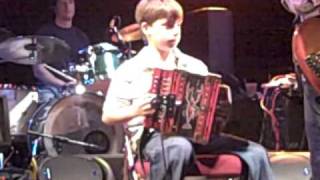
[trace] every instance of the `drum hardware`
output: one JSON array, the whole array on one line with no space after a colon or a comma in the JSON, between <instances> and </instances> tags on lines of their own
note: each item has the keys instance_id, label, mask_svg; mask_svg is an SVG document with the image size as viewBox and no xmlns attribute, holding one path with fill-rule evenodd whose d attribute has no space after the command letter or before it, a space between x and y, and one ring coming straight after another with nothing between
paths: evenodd
<instances>
[{"instance_id":1,"label":"drum hardware","mask_svg":"<svg viewBox=\"0 0 320 180\"><path fill-rule=\"evenodd\" d=\"M121 17L119 16L115 16L110 20L109 27L109 32L112 36L111 35L111 40L116 43L127 43L139 40L143 39L142 38L142 34L140 30L140 26L138 23L132 24L129 25L124 27L119 30L118 29L121 25Z\"/></svg>"},{"instance_id":2,"label":"drum hardware","mask_svg":"<svg viewBox=\"0 0 320 180\"><path fill-rule=\"evenodd\" d=\"M88 46L87 48L83 49L78 52L79 59L75 69L77 76L78 80L84 85L87 92L91 92L98 93L105 95L106 94L109 82L115 71L120 65L122 62L121 58L123 57L123 53L117 47L105 42L92 45ZM83 87L79 87L82 91Z\"/></svg>"},{"instance_id":3,"label":"drum hardware","mask_svg":"<svg viewBox=\"0 0 320 180\"><path fill-rule=\"evenodd\" d=\"M142 34L140 30L140 25L136 23L135 24L131 24L127 26L126 26L119 31L119 35L120 34L122 38L121 39L126 43L135 41L142 40ZM116 34L113 34L111 37L112 41L117 43L120 40L118 39Z\"/></svg>"},{"instance_id":4,"label":"drum hardware","mask_svg":"<svg viewBox=\"0 0 320 180\"><path fill-rule=\"evenodd\" d=\"M122 53L119 49L119 48L111 44L104 42L96 44L92 45L91 45L84 49L79 50L78 52L80 65L84 65L88 66L89 69L93 69L95 74L95 75L100 74L101 74L105 75L109 77L110 70L115 70L120 64L120 58L122 57Z\"/></svg>"},{"instance_id":5,"label":"drum hardware","mask_svg":"<svg viewBox=\"0 0 320 180\"><path fill-rule=\"evenodd\" d=\"M113 47L105 43L100 43L98 44L93 45L87 50L91 51L88 53L92 55L89 56L95 60L90 59L91 63L89 64L89 68L93 70L94 74L100 79L105 79L106 77L110 77L113 70L119 66L121 62L120 59L122 55L121 51L116 47ZM107 59L110 58L110 60Z\"/></svg>"},{"instance_id":6,"label":"drum hardware","mask_svg":"<svg viewBox=\"0 0 320 180\"><path fill-rule=\"evenodd\" d=\"M107 50L102 47L98 45L94 45L92 51L93 52L98 55L102 55L108 52L111 53L117 54L122 53L117 49L113 49Z\"/></svg>"},{"instance_id":7,"label":"drum hardware","mask_svg":"<svg viewBox=\"0 0 320 180\"><path fill-rule=\"evenodd\" d=\"M115 41L113 42L118 42L122 44L124 44L125 43L123 38L122 34L119 33L118 28L119 27L121 26L121 17L119 16L113 16L113 17L110 22L109 25L109 32L112 34Z\"/></svg>"},{"instance_id":8,"label":"drum hardware","mask_svg":"<svg viewBox=\"0 0 320 180\"><path fill-rule=\"evenodd\" d=\"M74 78L64 73L63 72L56 69L51 66L50 66L46 64L44 64L44 67L50 71L64 78L69 81L72 81L77 82L77 79Z\"/></svg>"},{"instance_id":9,"label":"drum hardware","mask_svg":"<svg viewBox=\"0 0 320 180\"><path fill-rule=\"evenodd\" d=\"M9 168L0 169L0 179L2 180L6 180L6 179L10 180L17 179L21 180L30 179L30 175L31 173L30 171L26 169L20 168L9 167ZM33 179L31 180L36 180L34 179Z\"/></svg>"},{"instance_id":10,"label":"drum hardware","mask_svg":"<svg viewBox=\"0 0 320 180\"><path fill-rule=\"evenodd\" d=\"M2 62L11 62L19 64L30 65L38 64L42 63L51 64L63 64L66 59L70 58L71 54L70 48L64 41L54 37L48 36L16 36L18 37L9 38L0 44L0 57L2 58Z\"/></svg>"},{"instance_id":11,"label":"drum hardware","mask_svg":"<svg viewBox=\"0 0 320 180\"><path fill-rule=\"evenodd\" d=\"M0 151L2 156L1 163L2 168L0 170L0 177L5 173L4 171L8 170L12 170L12 168L19 168L26 169L28 166L30 162L30 157L24 135L11 135L9 128L10 124L9 117L9 112L8 105L6 99L6 97L1 97L0 95ZM9 173L8 177L9 176L13 173Z\"/></svg>"},{"instance_id":12,"label":"drum hardware","mask_svg":"<svg viewBox=\"0 0 320 180\"><path fill-rule=\"evenodd\" d=\"M99 157L89 158L77 156L72 156L68 155L70 156L65 156L49 157L45 159L40 163L39 172L39 180L53 180L57 179L62 180L68 180L72 179L83 180L115 180L114 174L110 166L106 161Z\"/></svg>"},{"instance_id":13,"label":"drum hardware","mask_svg":"<svg viewBox=\"0 0 320 180\"><path fill-rule=\"evenodd\" d=\"M4 156L3 163L3 167L6 168L17 168L26 169L29 167L31 160L31 154L27 146L26 137L26 135L10 135L11 141L11 142L8 146L4 147L0 147L1 153L3 153L3 158Z\"/></svg>"},{"instance_id":14,"label":"drum hardware","mask_svg":"<svg viewBox=\"0 0 320 180\"><path fill-rule=\"evenodd\" d=\"M137 24L132 24L123 28L119 31L119 29L121 25L121 17L119 16L114 16L111 20L109 24L109 31L111 35L111 40L118 46L121 51L123 55L121 60L124 60L132 58L133 54L135 54L132 50L132 46L131 42L139 40L143 39L142 38L142 34L140 30L140 25L136 23Z\"/></svg>"},{"instance_id":15,"label":"drum hardware","mask_svg":"<svg viewBox=\"0 0 320 180\"><path fill-rule=\"evenodd\" d=\"M35 132L37 131L28 130L28 134L42 137L51 139L58 142L66 143L74 145L76 145L91 149L104 150L105 148L95 144L83 142L83 141L74 140L67 137L55 135L52 135L43 133Z\"/></svg>"}]
</instances>

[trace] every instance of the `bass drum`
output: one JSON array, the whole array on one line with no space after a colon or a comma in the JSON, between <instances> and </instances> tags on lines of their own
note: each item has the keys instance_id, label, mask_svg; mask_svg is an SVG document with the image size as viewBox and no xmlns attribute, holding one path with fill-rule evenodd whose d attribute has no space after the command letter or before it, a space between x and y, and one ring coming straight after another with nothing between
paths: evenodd
<instances>
[{"instance_id":1,"label":"bass drum","mask_svg":"<svg viewBox=\"0 0 320 180\"><path fill-rule=\"evenodd\" d=\"M36 126L38 132L42 132L46 134L66 137L78 141L95 144L101 147L100 149L87 148L77 145L68 143L64 143L48 138L44 138L44 146L50 156L74 154L82 154L87 153L91 154L110 153L118 153L122 151L124 140L124 133L121 125L104 125L101 119L104 97L91 93L87 93L80 95L73 95L65 97L55 102L47 104L49 106L43 106L39 112L33 119L33 125L31 125L31 129L35 129Z\"/></svg>"},{"instance_id":2,"label":"bass drum","mask_svg":"<svg viewBox=\"0 0 320 180\"><path fill-rule=\"evenodd\" d=\"M49 180L53 179L62 180L70 180L74 179L79 180L115 180L113 172L111 168L107 162L100 158L92 158L90 159L81 157L73 156L58 156L56 157L50 157L43 160L40 165L39 170L39 180Z\"/></svg>"}]
</instances>

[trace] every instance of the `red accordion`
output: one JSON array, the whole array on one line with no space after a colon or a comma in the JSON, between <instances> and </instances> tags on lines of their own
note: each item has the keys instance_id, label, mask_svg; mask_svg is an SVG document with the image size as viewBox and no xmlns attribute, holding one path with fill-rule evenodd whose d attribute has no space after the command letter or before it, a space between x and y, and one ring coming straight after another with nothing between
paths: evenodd
<instances>
[{"instance_id":1,"label":"red accordion","mask_svg":"<svg viewBox=\"0 0 320 180\"><path fill-rule=\"evenodd\" d=\"M157 110L153 115L147 117L144 125L148 128L153 128L165 135L180 135L191 138L196 142L204 144L209 141L215 119L214 117L220 89L221 80L221 76L216 74L209 74L208 76L204 76L193 74L180 70L174 70L152 69L153 74L152 85L149 92L156 95L152 102L152 106Z\"/></svg>"}]
</instances>

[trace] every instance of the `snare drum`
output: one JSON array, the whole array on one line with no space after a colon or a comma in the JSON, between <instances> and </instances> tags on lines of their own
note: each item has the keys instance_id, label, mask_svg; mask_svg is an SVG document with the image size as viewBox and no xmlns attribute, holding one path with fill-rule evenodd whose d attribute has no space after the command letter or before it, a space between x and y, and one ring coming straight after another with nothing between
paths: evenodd
<instances>
[{"instance_id":1,"label":"snare drum","mask_svg":"<svg viewBox=\"0 0 320 180\"><path fill-rule=\"evenodd\" d=\"M42 132L46 134L63 136L74 140L81 141L98 145L102 147L102 149L98 151L91 149L87 149L77 145L63 143L59 143L48 138L44 139L45 148L50 156L55 156L62 154L76 154L91 153L95 154L102 153L117 153L121 152L124 143L123 130L121 125L114 125L110 126L103 124L101 119L102 111L102 107L104 99L103 97L92 93L84 93L86 94L68 96L51 103L46 106L41 107L42 109L38 110L31 122L30 128L39 132Z\"/></svg>"}]
</instances>

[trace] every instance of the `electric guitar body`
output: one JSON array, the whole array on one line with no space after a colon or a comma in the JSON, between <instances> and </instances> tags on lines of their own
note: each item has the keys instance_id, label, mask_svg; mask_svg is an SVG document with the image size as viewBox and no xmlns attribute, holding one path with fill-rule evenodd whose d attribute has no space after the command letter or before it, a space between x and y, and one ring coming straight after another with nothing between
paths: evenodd
<instances>
[{"instance_id":1,"label":"electric guitar body","mask_svg":"<svg viewBox=\"0 0 320 180\"><path fill-rule=\"evenodd\" d=\"M320 17L314 17L306 20L301 24L296 27L293 35L292 42L292 50L294 58L297 62L303 73L307 79L316 91L320 93Z\"/></svg>"}]
</instances>

